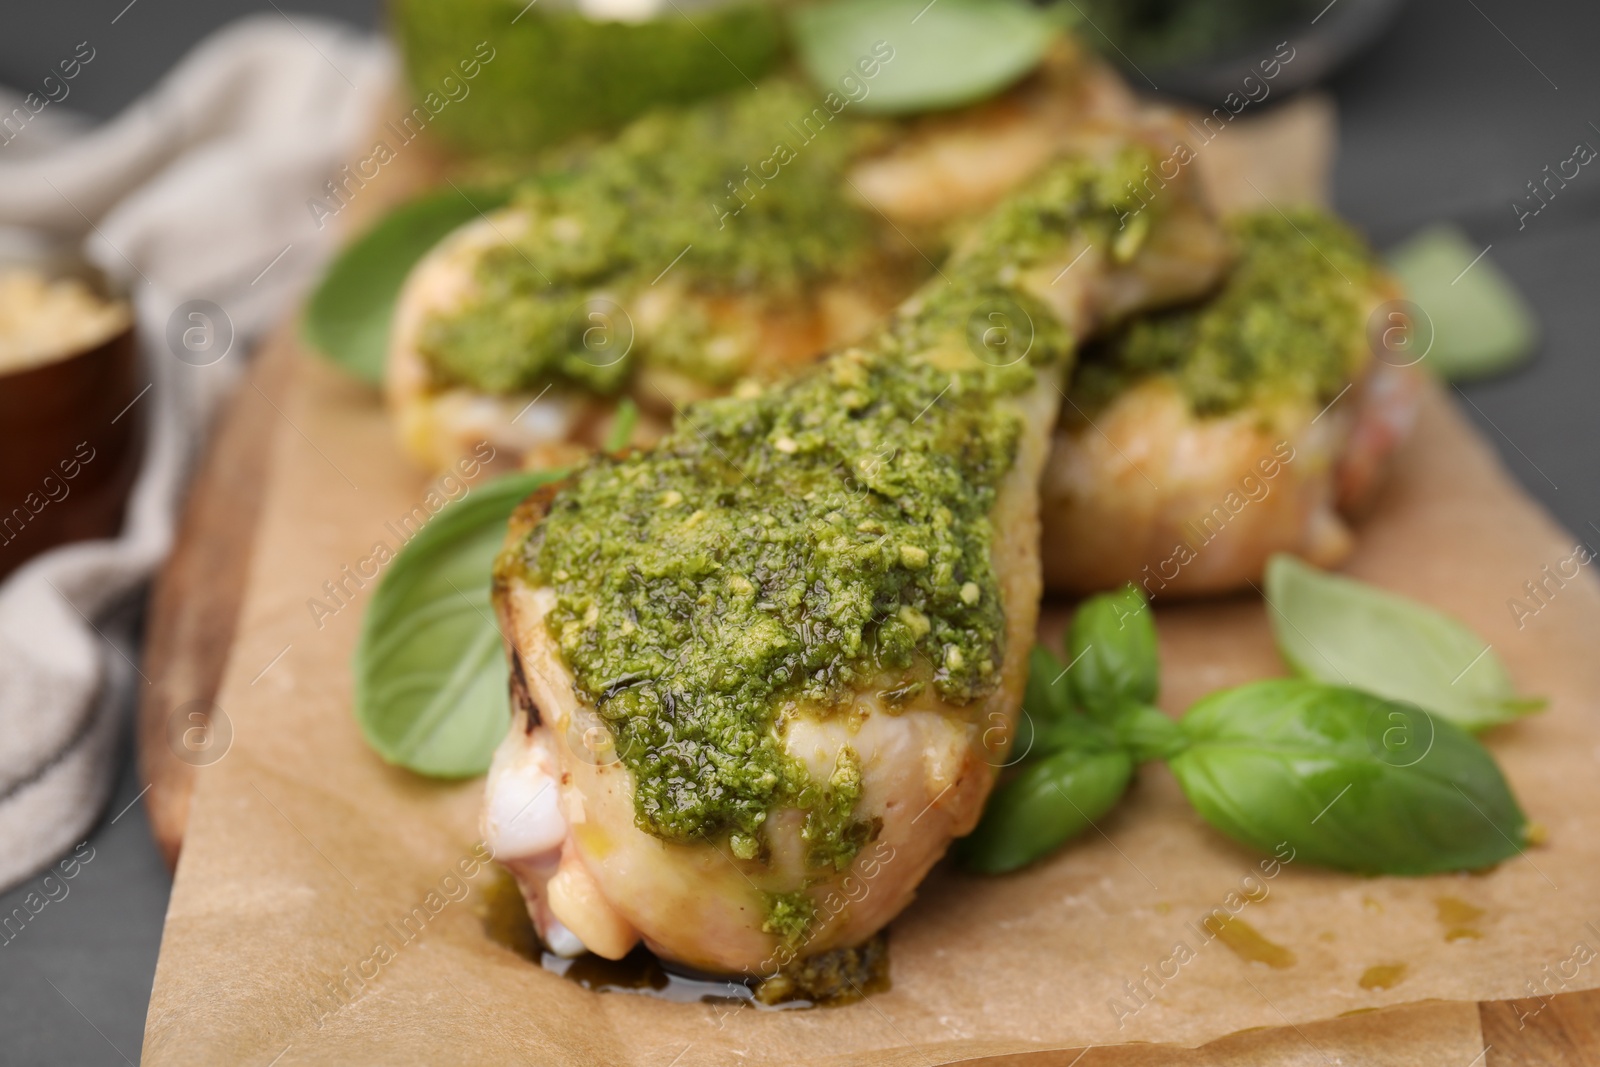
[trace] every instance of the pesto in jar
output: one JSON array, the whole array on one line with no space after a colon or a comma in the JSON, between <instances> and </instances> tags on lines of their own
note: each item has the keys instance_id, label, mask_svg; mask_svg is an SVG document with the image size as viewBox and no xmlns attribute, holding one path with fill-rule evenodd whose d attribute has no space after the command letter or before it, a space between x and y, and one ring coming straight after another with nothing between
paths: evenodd
<instances>
[{"instance_id":1,"label":"pesto in jar","mask_svg":"<svg viewBox=\"0 0 1600 1067\"><path fill-rule=\"evenodd\" d=\"M759 856L761 826L775 806L790 804L805 810L809 866L817 870L842 870L874 831L852 816L862 777L853 753L842 757L827 781L816 782L783 750L782 727L788 716L848 713L859 693L873 693L890 708L930 690L949 705L968 705L997 688L1006 624L993 562L991 510L1018 448L1021 420L1008 400L1033 387L1040 366L1058 368L1071 357L1072 337L1017 279L1053 275L1083 242L1111 246L1145 153L1129 152L1108 166L1073 161L1053 167L989 217L954 261L870 343L845 350L799 378L761 391L693 404L666 438L650 452L598 458L577 473L528 537L502 554L498 570L557 593L546 623L585 700L592 702L616 736L618 754L634 776L637 825L667 840L688 842L726 834L735 856ZM1000 358L973 338L997 303L1032 320L1025 358Z\"/></svg>"},{"instance_id":2,"label":"pesto in jar","mask_svg":"<svg viewBox=\"0 0 1600 1067\"><path fill-rule=\"evenodd\" d=\"M795 299L817 282L860 272L882 255L874 246L884 238L866 210L846 198L845 168L882 134L883 126L830 115L816 94L786 81L770 81L758 91L736 93L690 108L657 111L632 123L615 138L524 184L511 204L524 212L529 225L483 255L476 271L480 294L457 312L432 318L421 331L420 350L438 380L500 394L533 388L553 378L606 394L619 390L638 358L665 358L695 377L725 386L704 347L711 327L682 305L647 337L630 338L645 322L627 306L657 284L716 295L752 292L776 299ZM598 296L628 312L594 320L587 313ZM597 334L601 345L585 341L595 324L630 336L621 341Z\"/></svg>"},{"instance_id":3,"label":"pesto in jar","mask_svg":"<svg viewBox=\"0 0 1600 1067\"><path fill-rule=\"evenodd\" d=\"M623 21L563 0L390 0L390 21L413 100L432 114L430 130L460 149L495 156L515 156L541 150L588 131L612 131L653 107L684 103L747 86L746 77L759 79L782 62L785 49L782 8L765 0L683 1L648 3L649 17L638 19L640 4L631 4L633 18Z\"/></svg>"},{"instance_id":4,"label":"pesto in jar","mask_svg":"<svg viewBox=\"0 0 1600 1067\"><path fill-rule=\"evenodd\" d=\"M1111 338L1086 349L1072 385L1072 400L1089 413L1104 407L1134 383L1159 374L1175 382L1199 416L1225 415L1262 398L1286 397L1326 404L1347 385L1365 357L1365 302L1381 282L1379 268L1362 240L1340 221L1320 211L1301 209L1282 215L1274 211L1241 215L1228 224L1239 257L1219 291L1197 305L1137 317Z\"/></svg>"}]
</instances>

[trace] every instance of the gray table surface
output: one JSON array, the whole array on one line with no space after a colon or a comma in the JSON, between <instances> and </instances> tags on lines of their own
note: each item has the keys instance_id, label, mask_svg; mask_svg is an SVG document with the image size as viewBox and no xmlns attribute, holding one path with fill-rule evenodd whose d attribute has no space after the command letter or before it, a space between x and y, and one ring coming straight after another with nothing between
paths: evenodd
<instances>
[{"instance_id":1,"label":"gray table surface","mask_svg":"<svg viewBox=\"0 0 1600 1067\"><path fill-rule=\"evenodd\" d=\"M1511 206L1546 166L1568 158L1579 140L1600 146L1599 6L1580 2L1532 4L1501 0L1413 0L1382 42L1331 82L1340 106L1342 143L1336 177L1337 207L1383 247L1438 219L1454 220L1510 274L1537 310L1544 329L1543 347L1533 364L1510 378L1467 386L1457 395L1523 485L1580 539L1600 544L1600 435L1594 431L1600 369L1594 350L1600 326L1600 172L1585 171L1521 231ZM114 799L90 839L96 856L72 883L69 897L47 907L0 956L0 1064L112 1064L137 1062L170 881L148 833L130 741ZM96 0L8 11L0 43L0 84L30 87L79 40L91 39L99 53L74 88L73 104L94 116L112 115L170 66L193 41L242 13L280 7L250 0ZM366 27L378 24L378 5L367 0L341 0L316 10ZM30 883L0 898L0 915L19 905ZM284 3L292 16L306 7Z\"/></svg>"}]
</instances>

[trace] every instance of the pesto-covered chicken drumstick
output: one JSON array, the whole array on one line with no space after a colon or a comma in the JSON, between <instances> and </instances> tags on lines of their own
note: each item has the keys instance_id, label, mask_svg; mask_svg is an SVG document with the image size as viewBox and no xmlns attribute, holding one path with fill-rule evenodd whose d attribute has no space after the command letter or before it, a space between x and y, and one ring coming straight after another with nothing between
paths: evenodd
<instances>
[{"instance_id":1,"label":"pesto-covered chicken drumstick","mask_svg":"<svg viewBox=\"0 0 1600 1067\"><path fill-rule=\"evenodd\" d=\"M1142 316L1083 352L1042 483L1044 572L1050 590L1077 595L1133 582L1154 598L1226 592L1259 581L1269 556L1290 551L1325 567L1342 561L1354 544L1345 516L1359 511L1376 489L1392 451L1408 432L1421 394L1417 371L1376 358L1367 323L1373 310L1399 293L1358 236L1319 210L1265 210L1228 220L1236 260L1220 290L1192 306Z\"/></svg>"},{"instance_id":2,"label":"pesto-covered chicken drumstick","mask_svg":"<svg viewBox=\"0 0 1600 1067\"><path fill-rule=\"evenodd\" d=\"M490 771L483 820L488 841L519 881L540 934L554 951L620 957L641 940L662 957L717 973L771 975L787 961L860 945L897 914L950 841L975 825L1020 705L1040 597L1038 481L1075 343L1115 314L1193 297L1214 285L1226 255L1221 232L1176 186L1136 229L1118 229L1148 149L1108 147L1099 157L1055 164L975 227L948 264L875 335L784 384L692 405L655 449L596 460L520 507L496 570L495 597L512 662L517 718Z\"/></svg>"}]
</instances>

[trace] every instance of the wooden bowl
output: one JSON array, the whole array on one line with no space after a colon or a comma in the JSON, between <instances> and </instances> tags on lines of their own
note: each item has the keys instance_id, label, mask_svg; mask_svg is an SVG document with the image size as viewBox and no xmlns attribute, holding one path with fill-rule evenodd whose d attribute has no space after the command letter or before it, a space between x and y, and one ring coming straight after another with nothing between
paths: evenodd
<instances>
[{"instance_id":1,"label":"wooden bowl","mask_svg":"<svg viewBox=\"0 0 1600 1067\"><path fill-rule=\"evenodd\" d=\"M133 325L93 347L44 364L0 374L0 579L40 552L66 542L113 537L120 531L125 504L138 469L148 397L140 395L150 382L141 365ZM118 296L99 273L77 263L70 272L85 279L100 296Z\"/></svg>"}]
</instances>

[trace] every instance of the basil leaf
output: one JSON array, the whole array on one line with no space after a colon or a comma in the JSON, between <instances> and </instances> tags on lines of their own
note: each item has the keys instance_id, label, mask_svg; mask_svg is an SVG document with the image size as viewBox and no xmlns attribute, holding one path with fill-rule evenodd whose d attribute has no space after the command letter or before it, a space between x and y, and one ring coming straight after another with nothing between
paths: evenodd
<instances>
[{"instance_id":1,"label":"basil leaf","mask_svg":"<svg viewBox=\"0 0 1600 1067\"><path fill-rule=\"evenodd\" d=\"M616 453L626 449L638 419L638 409L633 399L629 397L623 397L616 407L613 424L603 445L603 450L607 453Z\"/></svg>"},{"instance_id":2,"label":"basil leaf","mask_svg":"<svg viewBox=\"0 0 1600 1067\"><path fill-rule=\"evenodd\" d=\"M819 90L832 93L861 114L903 114L954 107L984 98L1019 80L1039 63L1058 28L1049 15L1023 0L834 0L795 7L791 14L791 26L801 66Z\"/></svg>"},{"instance_id":3,"label":"basil leaf","mask_svg":"<svg viewBox=\"0 0 1600 1067\"><path fill-rule=\"evenodd\" d=\"M1441 224L1418 233L1390 252L1387 259L1413 302L1424 311L1427 321L1420 324L1424 337L1432 337L1424 364L1449 380L1469 380L1501 373L1528 361L1537 345L1538 327L1533 313L1510 279L1457 228Z\"/></svg>"},{"instance_id":4,"label":"basil leaf","mask_svg":"<svg viewBox=\"0 0 1600 1067\"><path fill-rule=\"evenodd\" d=\"M1118 750L1091 751L1067 749L1026 766L1018 775L999 787L989 800L982 819L971 835L957 841L953 849L960 865L972 872L995 874L1011 871L1032 863L1091 826L1118 802L1130 782L1133 765L1127 754Z\"/></svg>"},{"instance_id":5,"label":"basil leaf","mask_svg":"<svg viewBox=\"0 0 1600 1067\"><path fill-rule=\"evenodd\" d=\"M1199 701L1181 721L1193 744L1168 764L1192 805L1210 824L1236 840L1266 851L1287 841L1300 857L1318 864L1356 872L1413 875L1484 868L1516 855L1526 840L1526 819L1491 756L1472 736L1446 720L1417 708L1351 689L1297 679L1274 679L1226 691Z\"/></svg>"},{"instance_id":6,"label":"basil leaf","mask_svg":"<svg viewBox=\"0 0 1600 1067\"><path fill-rule=\"evenodd\" d=\"M1117 749L1123 746L1116 732L1107 724L1097 721L1073 709L1056 720L1035 726L1033 741L1026 758L1042 759L1067 749L1089 752L1099 752Z\"/></svg>"},{"instance_id":7,"label":"basil leaf","mask_svg":"<svg viewBox=\"0 0 1600 1067\"><path fill-rule=\"evenodd\" d=\"M1509 673L1485 642L1460 622L1436 610L1352 579L1322 572L1284 553L1271 558L1266 569L1266 597L1278 648L1298 673L1331 683L1352 686L1386 698L1412 703L1475 732L1542 708L1543 700L1517 697Z\"/></svg>"},{"instance_id":8,"label":"basil leaf","mask_svg":"<svg viewBox=\"0 0 1600 1067\"><path fill-rule=\"evenodd\" d=\"M1074 701L1094 716L1110 720L1125 703L1149 704L1155 700L1159 687L1159 662L1156 633L1151 613L1142 592L1130 584L1119 591L1090 597L1079 606L1066 636L1066 652L1072 665L1067 676Z\"/></svg>"},{"instance_id":9,"label":"basil leaf","mask_svg":"<svg viewBox=\"0 0 1600 1067\"><path fill-rule=\"evenodd\" d=\"M1189 739L1180 724L1169 717L1158 708L1143 704L1129 703L1120 708L1112 720L1112 729L1117 742L1138 763L1157 759L1168 760L1189 747Z\"/></svg>"},{"instance_id":10,"label":"basil leaf","mask_svg":"<svg viewBox=\"0 0 1600 1067\"><path fill-rule=\"evenodd\" d=\"M1033 719L1036 727L1042 727L1072 713L1070 693L1064 679L1066 666L1044 646L1036 644L1031 651L1029 673L1023 704L1024 712Z\"/></svg>"},{"instance_id":11,"label":"basil leaf","mask_svg":"<svg viewBox=\"0 0 1600 1067\"><path fill-rule=\"evenodd\" d=\"M536 487L564 476L559 472L523 472L501 478L446 506L406 544L391 564L367 608L353 661L355 714L366 740L383 759L424 775L452 778L483 774L510 721L506 658L489 596L492 564L504 541L507 520L514 507Z\"/></svg>"},{"instance_id":12,"label":"basil leaf","mask_svg":"<svg viewBox=\"0 0 1600 1067\"><path fill-rule=\"evenodd\" d=\"M440 240L463 223L508 202L508 190L468 190L464 193L453 188L424 195L399 207L343 249L332 262L309 300L302 326L304 341L332 362L368 383L382 384L390 327L398 294L410 269Z\"/></svg>"}]
</instances>

